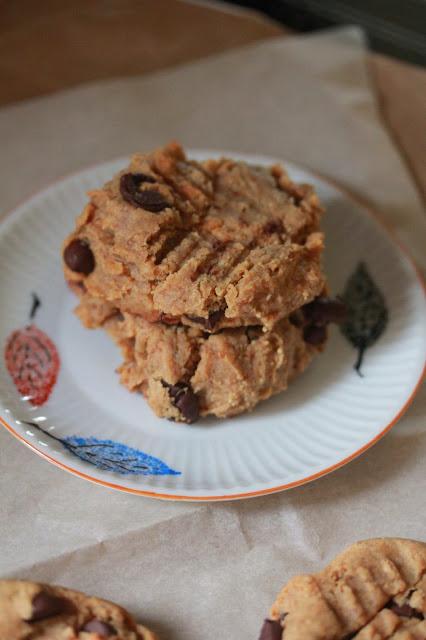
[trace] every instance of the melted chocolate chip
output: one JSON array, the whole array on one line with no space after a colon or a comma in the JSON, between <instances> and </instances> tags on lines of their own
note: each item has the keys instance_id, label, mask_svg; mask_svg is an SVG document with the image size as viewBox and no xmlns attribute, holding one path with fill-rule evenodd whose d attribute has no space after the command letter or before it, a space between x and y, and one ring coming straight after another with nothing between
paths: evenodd
<instances>
[{"instance_id":1,"label":"melted chocolate chip","mask_svg":"<svg viewBox=\"0 0 426 640\"><path fill-rule=\"evenodd\" d=\"M197 420L199 413L199 406L198 399L189 384L183 382L179 382L174 385L171 385L162 380L162 385L168 388L169 395L173 403L179 410L186 422L191 423Z\"/></svg>"},{"instance_id":2,"label":"melted chocolate chip","mask_svg":"<svg viewBox=\"0 0 426 640\"><path fill-rule=\"evenodd\" d=\"M392 610L395 614L401 617L416 618L423 620L424 618L423 614L412 607L407 603L402 604L404 605L399 605L392 601L387 607Z\"/></svg>"},{"instance_id":3,"label":"melted chocolate chip","mask_svg":"<svg viewBox=\"0 0 426 640\"><path fill-rule=\"evenodd\" d=\"M31 617L26 621L31 622L35 622L64 613L67 611L69 603L66 599L41 591L32 599L32 612Z\"/></svg>"},{"instance_id":4,"label":"melted chocolate chip","mask_svg":"<svg viewBox=\"0 0 426 640\"><path fill-rule=\"evenodd\" d=\"M323 326L329 323L341 323L345 321L347 313L346 305L338 299L332 299L325 297L319 297L314 300L303 307L303 312L306 319L310 323L319 326Z\"/></svg>"},{"instance_id":5,"label":"melted chocolate chip","mask_svg":"<svg viewBox=\"0 0 426 640\"><path fill-rule=\"evenodd\" d=\"M140 173L134 174L128 173L121 176L120 181L120 193L125 200L136 207L143 208L154 213L158 213L170 205L159 191L154 189L139 190L139 186L143 183L154 183L157 181L151 176Z\"/></svg>"},{"instance_id":6,"label":"melted chocolate chip","mask_svg":"<svg viewBox=\"0 0 426 640\"><path fill-rule=\"evenodd\" d=\"M213 331L216 326L223 316L224 312L222 310L218 310L210 313L208 317L206 318L198 316L187 315L187 318L193 322L200 324L208 331Z\"/></svg>"},{"instance_id":7,"label":"melted chocolate chip","mask_svg":"<svg viewBox=\"0 0 426 640\"><path fill-rule=\"evenodd\" d=\"M86 275L88 275L95 269L95 258L89 245L85 240L77 239L73 239L64 251L64 259L65 263L72 271Z\"/></svg>"},{"instance_id":8,"label":"melted chocolate chip","mask_svg":"<svg viewBox=\"0 0 426 640\"><path fill-rule=\"evenodd\" d=\"M282 640L283 636L283 629L279 621L271 620L266 619L263 624L259 638L259 640Z\"/></svg>"},{"instance_id":9,"label":"melted chocolate chip","mask_svg":"<svg viewBox=\"0 0 426 640\"><path fill-rule=\"evenodd\" d=\"M314 346L318 346L324 343L327 336L327 332L325 327L321 326L316 326L312 325L305 328L303 334L304 341Z\"/></svg>"},{"instance_id":10,"label":"melted chocolate chip","mask_svg":"<svg viewBox=\"0 0 426 640\"><path fill-rule=\"evenodd\" d=\"M108 637L116 634L117 632L115 628L111 625L98 619L94 618L83 626L80 631L95 633L102 637Z\"/></svg>"}]
</instances>

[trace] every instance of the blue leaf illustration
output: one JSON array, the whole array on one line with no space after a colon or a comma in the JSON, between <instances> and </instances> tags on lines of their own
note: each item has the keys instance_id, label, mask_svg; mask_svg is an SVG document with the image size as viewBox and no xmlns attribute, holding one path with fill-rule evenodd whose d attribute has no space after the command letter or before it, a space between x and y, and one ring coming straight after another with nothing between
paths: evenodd
<instances>
[{"instance_id":1,"label":"blue leaf illustration","mask_svg":"<svg viewBox=\"0 0 426 640\"><path fill-rule=\"evenodd\" d=\"M100 469L110 471L124 475L180 475L181 472L172 469L161 460L132 447L110 440L101 440L94 437L85 438L78 436L71 436L64 438L60 438L43 429L36 423L22 421L26 424L41 431L46 435L58 441L69 451L84 461L94 465Z\"/></svg>"}]
</instances>

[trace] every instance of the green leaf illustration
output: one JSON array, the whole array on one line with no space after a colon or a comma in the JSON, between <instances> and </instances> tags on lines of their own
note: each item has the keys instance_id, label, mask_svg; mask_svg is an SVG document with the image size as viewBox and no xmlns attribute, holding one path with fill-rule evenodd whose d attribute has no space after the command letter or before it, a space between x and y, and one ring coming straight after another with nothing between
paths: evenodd
<instances>
[{"instance_id":1,"label":"green leaf illustration","mask_svg":"<svg viewBox=\"0 0 426 640\"><path fill-rule=\"evenodd\" d=\"M347 307L348 312L347 321L341 325L341 330L344 335L358 351L358 357L354 367L358 374L362 376L360 369L363 361L365 350L376 342L385 329L388 321L388 312L384 297L371 277L365 264L361 262L349 279L343 294L342 298Z\"/></svg>"}]
</instances>

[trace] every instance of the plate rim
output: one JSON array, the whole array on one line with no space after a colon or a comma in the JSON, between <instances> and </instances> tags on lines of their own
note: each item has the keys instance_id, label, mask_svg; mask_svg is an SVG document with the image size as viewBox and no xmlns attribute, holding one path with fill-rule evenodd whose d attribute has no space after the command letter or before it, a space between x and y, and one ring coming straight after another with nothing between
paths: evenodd
<instances>
[{"instance_id":1,"label":"plate rim","mask_svg":"<svg viewBox=\"0 0 426 640\"><path fill-rule=\"evenodd\" d=\"M169 501L202 502L220 502L247 499L277 493L308 484L344 466L364 453L382 439L401 418L411 405L426 375L426 360L419 376L406 401L389 423L370 440L355 451L341 460L304 478L272 487L239 493L219 495L202 495L172 494L128 487L95 477L68 465L56 459L29 442L5 420L0 415L0 424L12 435L40 457L66 472L97 485L129 494ZM426 297L426 280L407 247L399 237L396 231L380 211L360 196L330 177L297 162L261 154L223 150L194 148L188 150L188 154L194 153L223 153L242 157L256 156L266 160L280 162L283 166L290 165L309 173L338 191L361 207L378 224L389 239L403 255L412 267L418 283ZM0 224L0 234L4 232L15 216L19 216L26 204L51 188L67 179L77 176L105 164L117 162L127 156L118 156L102 162L96 162L61 176L33 192L5 213L4 219Z\"/></svg>"}]
</instances>

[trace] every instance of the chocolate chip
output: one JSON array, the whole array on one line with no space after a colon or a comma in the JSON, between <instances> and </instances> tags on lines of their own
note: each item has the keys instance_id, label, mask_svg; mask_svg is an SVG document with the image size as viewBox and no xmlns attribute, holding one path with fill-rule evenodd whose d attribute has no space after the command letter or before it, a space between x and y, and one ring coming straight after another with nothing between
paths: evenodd
<instances>
[{"instance_id":1,"label":"chocolate chip","mask_svg":"<svg viewBox=\"0 0 426 640\"><path fill-rule=\"evenodd\" d=\"M256 340L263 334L263 330L261 326L249 326L245 328L245 333L247 337L249 343L250 343Z\"/></svg>"},{"instance_id":2,"label":"chocolate chip","mask_svg":"<svg viewBox=\"0 0 426 640\"><path fill-rule=\"evenodd\" d=\"M281 625L278 621L266 619L263 624L259 638L259 640L282 640L283 636L283 629Z\"/></svg>"},{"instance_id":3,"label":"chocolate chip","mask_svg":"<svg viewBox=\"0 0 426 640\"><path fill-rule=\"evenodd\" d=\"M403 617L413 618L417 618L423 620L424 618L423 614L412 607L407 603L400 605L392 601L389 605L388 608L392 610L396 615Z\"/></svg>"},{"instance_id":4,"label":"chocolate chip","mask_svg":"<svg viewBox=\"0 0 426 640\"><path fill-rule=\"evenodd\" d=\"M156 183L157 181L156 177L148 174L143 173L139 172L141 173L133 174L128 174L126 175L131 175L133 179L133 182L137 181L137 185L139 185L142 183Z\"/></svg>"},{"instance_id":5,"label":"chocolate chip","mask_svg":"<svg viewBox=\"0 0 426 640\"><path fill-rule=\"evenodd\" d=\"M31 622L35 622L64 613L67 611L69 603L66 599L41 591L32 599L32 612L31 617L26 621Z\"/></svg>"},{"instance_id":6,"label":"chocolate chip","mask_svg":"<svg viewBox=\"0 0 426 640\"><path fill-rule=\"evenodd\" d=\"M186 422L191 423L197 420L199 413L199 406L198 399L189 384L183 382L179 382L174 385L171 385L162 380L162 385L168 388L169 395L173 403L179 410Z\"/></svg>"},{"instance_id":7,"label":"chocolate chip","mask_svg":"<svg viewBox=\"0 0 426 640\"><path fill-rule=\"evenodd\" d=\"M199 413L199 409L198 400L196 396L190 387L188 387L177 395L174 401L175 405L180 411L183 417L188 423L191 423L198 419Z\"/></svg>"},{"instance_id":8,"label":"chocolate chip","mask_svg":"<svg viewBox=\"0 0 426 640\"><path fill-rule=\"evenodd\" d=\"M94 618L83 626L80 631L95 633L102 637L108 637L116 634L117 632L115 628L111 625L98 619Z\"/></svg>"},{"instance_id":9,"label":"chocolate chip","mask_svg":"<svg viewBox=\"0 0 426 640\"><path fill-rule=\"evenodd\" d=\"M312 325L305 328L303 334L304 341L314 346L318 346L324 343L327 336L327 332L325 327Z\"/></svg>"},{"instance_id":10,"label":"chocolate chip","mask_svg":"<svg viewBox=\"0 0 426 640\"><path fill-rule=\"evenodd\" d=\"M341 323L345 321L347 314L346 306L340 299L332 299L325 297L319 297L314 300L303 307L303 312L306 319L312 324L319 326L324 326L324 325L332 322L337 323Z\"/></svg>"},{"instance_id":11,"label":"chocolate chip","mask_svg":"<svg viewBox=\"0 0 426 640\"><path fill-rule=\"evenodd\" d=\"M210 312L207 318L201 317L199 316L187 315L187 318L193 322L200 324L208 331L213 331L216 326L225 313L221 310L215 310L217 311Z\"/></svg>"},{"instance_id":12,"label":"chocolate chip","mask_svg":"<svg viewBox=\"0 0 426 640\"><path fill-rule=\"evenodd\" d=\"M300 328L305 325L305 321L303 313L299 308L298 310L297 310L290 314L289 319L290 323L294 325L295 327Z\"/></svg>"},{"instance_id":13,"label":"chocolate chip","mask_svg":"<svg viewBox=\"0 0 426 640\"><path fill-rule=\"evenodd\" d=\"M78 239L74 239L66 248L64 252L64 259L65 263L72 271L88 275L95 269L95 259L89 244L84 240Z\"/></svg>"},{"instance_id":14,"label":"chocolate chip","mask_svg":"<svg viewBox=\"0 0 426 640\"><path fill-rule=\"evenodd\" d=\"M155 183L156 181L155 177L147 174L141 173L128 173L121 176L120 181L120 190L124 198L126 199L131 196L136 189L143 183Z\"/></svg>"},{"instance_id":15,"label":"chocolate chip","mask_svg":"<svg viewBox=\"0 0 426 640\"><path fill-rule=\"evenodd\" d=\"M161 193L157 190L153 189L139 190L139 186L143 183L154 183L157 181L151 176L140 173L134 174L128 173L121 176L120 181L120 192L123 198L133 206L143 208L149 211L157 213L170 206Z\"/></svg>"},{"instance_id":16,"label":"chocolate chip","mask_svg":"<svg viewBox=\"0 0 426 640\"><path fill-rule=\"evenodd\" d=\"M140 206L147 210L151 212L159 212L169 206L168 202L164 198L160 192L156 190L145 190L138 193L138 202Z\"/></svg>"}]
</instances>

